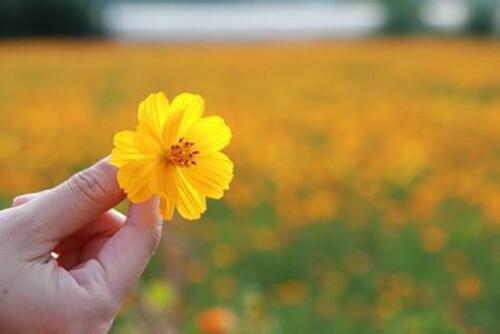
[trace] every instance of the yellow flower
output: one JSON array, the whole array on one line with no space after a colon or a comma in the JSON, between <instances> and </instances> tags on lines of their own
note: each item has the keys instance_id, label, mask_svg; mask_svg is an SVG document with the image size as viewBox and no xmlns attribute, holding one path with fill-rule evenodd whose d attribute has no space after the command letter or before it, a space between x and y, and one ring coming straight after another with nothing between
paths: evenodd
<instances>
[{"instance_id":1,"label":"yellow flower","mask_svg":"<svg viewBox=\"0 0 500 334\"><path fill-rule=\"evenodd\" d=\"M228 190L233 174L233 164L229 158L219 151L229 144L231 137L231 131L222 118L217 116L203 117L204 101L201 96L188 93L180 94L170 103L162 92L149 95L139 106L138 123L136 131L120 131L114 137L114 148L111 155L110 163L119 168L117 179L120 187L125 190L130 201L137 203L145 201L153 195L159 195L161 213L165 219L170 220L176 208L180 215L189 220L198 219L206 209L206 198L222 198L224 190Z\"/></svg>"}]
</instances>

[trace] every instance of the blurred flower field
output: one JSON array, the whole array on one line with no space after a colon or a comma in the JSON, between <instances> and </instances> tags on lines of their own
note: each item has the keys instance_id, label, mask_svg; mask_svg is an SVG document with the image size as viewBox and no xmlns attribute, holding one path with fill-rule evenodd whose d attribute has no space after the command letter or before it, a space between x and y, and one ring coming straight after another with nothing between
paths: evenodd
<instances>
[{"instance_id":1,"label":"blurred flower field","mask_svg":"<svg viewBox=\"0 0 500 334\"><path fill-rule=\"evenodd\" d=\"M186 90L202 94L207 102L206 115L219 114L227 120L233 131L233 141L226 151L235 163L235 178L223 201L209 201L207 215L193 224L179 220L165 226L162 245L136 290L125 303L111 332L118 333L329 333L494 333L500 331L500 75L500 43L491 41L427 40L421 39L348 42L192 45L116 44L101 42L2 42L0 46L0 205L7 208L13 195L49 187L111 152L113 132L135 125L136 105L150 92L161 90L172 96Z\"/></svg>"}]
</instances>

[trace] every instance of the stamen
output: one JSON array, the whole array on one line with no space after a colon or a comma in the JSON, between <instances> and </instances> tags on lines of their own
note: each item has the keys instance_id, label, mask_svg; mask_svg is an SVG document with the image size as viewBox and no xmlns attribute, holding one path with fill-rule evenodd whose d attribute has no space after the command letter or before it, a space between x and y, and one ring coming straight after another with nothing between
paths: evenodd
<instances>
[{"instance_id":1,"label":"stamen","mask_svg":"<svg viewBox=\"0 0 500 334\"><path fill-rule=\"evenodd\" d=\"M171 146L169 151L166 156L166 160L170 163L178 166L185 167L189 167L197 164L193 157L201 152L197 151L198 150L192 151L194 144L193 142L185 141L185 138L180 138L177 143Z\"/></svg>"}]
</instances>

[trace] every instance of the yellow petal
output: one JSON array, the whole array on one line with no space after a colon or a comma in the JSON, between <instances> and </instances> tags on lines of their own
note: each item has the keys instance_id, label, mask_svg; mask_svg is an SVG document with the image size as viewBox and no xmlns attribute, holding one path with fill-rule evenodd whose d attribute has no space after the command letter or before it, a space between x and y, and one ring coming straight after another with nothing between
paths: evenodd
<instances>
[{"instance_id":1,"label":"yellow petal","mask_svg":"<svg viewBox=\"0 0 500 334\"><path fill-rule=\"evenodd\" d=\"M163 151L164 146L161 139L150 130L152 129L143 123L140 123L137 128L135 139L138 150L146 154L151 155L161 155Z\"/></svg>"},{"instance_id":2,"label":"yellow petal","mask_svg":"<svg viewBox=\"0 0 500 334\"><path fill-rule=\"evenodd\" d=\"M183 110L178 110L173 112L172 112L167 116L167 120L164 127L163 138L164 148L168 149L179 140L179 130L183 116Z\"/></svg>"},{"instance_id":3,"label":"yellow petal","mask_svg":"<svg viewBox=\"0 0 500 334\"><path fill-rule=\"evenodd\" d=\"M195 189L191 186L184 176L181 168L177 168L176 179L176 184L178 192L177 203L177 208L181 216L189 220L199 219L204 211L206 211L206 198L202 195Z\"/></svg>"},{"instance_id":4,"label":"yellow petal","mask_svg":"<svg viewBox=\"0 0 500 334\"><path fill-rule=\"evenodd\" d=\"M216 152L209 155L199 156L196 160L196 165L183 169L183 173L187 181L197 190L203 195L212 198L217 199L223 197L223 191L228 189L233 176L233 163L226 155L220 152Z\"/></svg>"},{"instance_id":5,"label":"yellow petal","mask_svg":"<svg viewBox=\"0 0 500 334\"><path fill-rule=\"evenodd\" d=\"M160 160L157 167L153 172L150 179L150 187L154 193L158 194L161 196L167 197L174 200L177 196L177 190L175 186L176 178L175 174L176 172L176 167L168 163L164 160Z\"/></svg>"},{"instance_id":6,"label":"yellow petal","mask_svg":"<svg viewBox=\"0 0 500 334\"><path fill-rule=\"evenodd\" d=\"M204 117L192 127L186 135L186 139L191 142L195 143L194 149L198 150L201 155L207 155L219 151L228 145L231 139L231 131L222 118L217 116Z\"/></svg>"},{"instance_id":7,"label":"yellow petal","mask_svg":"<svg viewBox=\"0 0 500 334\"><path fill-rule=\"evenodd\" d=\"M145 154L139 151L136 142L136 133L133 131L123 131L116 133L113 139L114 144L114 148L111 155L110 163L115 166L119 168L126 163L131 161L140 160L148 158Z\"/></svg>"},{"instance_id":8,"label":"yellow petal","mask_svg":"<svg viewBox=\"0 0 500 334\"><path fill-rule=\"evenodd\" d=\"M172 199L165 197L161 197L160 200L160 211L163 218L163 219L168 220L172 220L175 208L175 204Z\"/></svg>"},{"instance_id":9,"label":"yellow petal","mask_svg":"<svg viewBox=\"0 0 500 334\"><path fill-rule=\"evenodd\" d=\"M151 94L144 100L140 103L139 107L139 111L138 115L139 123L146 127L150 133L150 135L154 138L159 142L163 141L162 140L163 132L163 128L166 121L169 110L169 103L166 97L162 92Z\"/></svg>"},{"instance_id":10,"label":"yellow petal","mask_svg":"<svg viewBox=\"0 0 500 334\"><path fill-rule=\"evenodd\" d=\"M189 93L182 93L174 98L170 107L170 112L175 113L180 113L180 118L179 123L177 129L177 133L176 140L183 136L189 130L199 121L204 111L204 101L201 96Z\"/></svg>"},{"instance_id":11,"label":"yellow petal","mask_svg":"<svg viewBox=\"0 0 500 334\"><path fill-rule=\"evenodd\" d=\"M149 160L141 160L129 162L123 165L118 171L117 178L119 185L127 194L128 199L135 203L140 203L145 201L150 198L153 194L150 188L149 184L151 176L155 171L158 164L156 160L151 159Z\"/></svg>"}]
</instances>

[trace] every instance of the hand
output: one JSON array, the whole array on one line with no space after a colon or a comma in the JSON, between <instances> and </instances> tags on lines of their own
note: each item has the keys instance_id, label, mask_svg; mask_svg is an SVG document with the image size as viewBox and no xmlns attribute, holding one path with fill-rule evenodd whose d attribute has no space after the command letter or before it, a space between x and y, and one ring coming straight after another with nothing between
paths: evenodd
<instances>
[{"instance_id":1,"label":"hand","mask_svg":"<svg viewBox=\"0 0 500 334\"><path fill-rule=\"evenodd\" d=\"M155 197L142 204L131 204L126 217L112 208L126 197L116 183L116 169L104 160L75 175L57 187L35 194L22 195L14 200L13 207L0 212L0 333L100 333L108 331L124 297L135 284L158 245L160 239L162 222L158 210L158 201ZM51 256L52 251L59 254L58 260Z\"/></svg>"}]
</instances>

